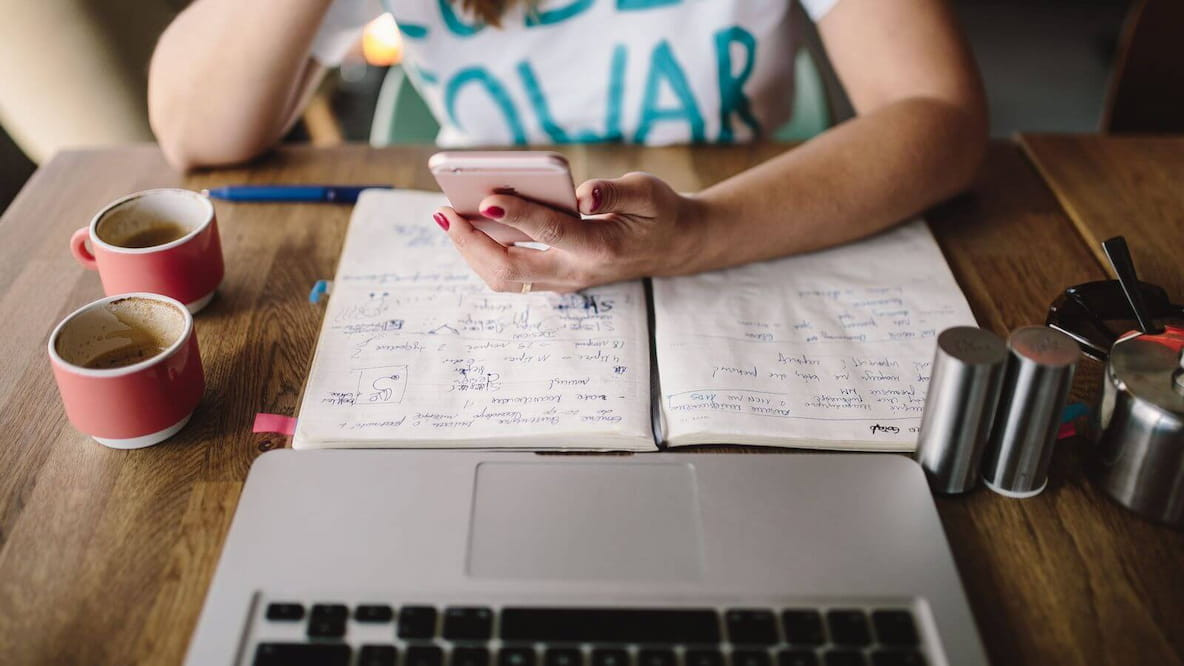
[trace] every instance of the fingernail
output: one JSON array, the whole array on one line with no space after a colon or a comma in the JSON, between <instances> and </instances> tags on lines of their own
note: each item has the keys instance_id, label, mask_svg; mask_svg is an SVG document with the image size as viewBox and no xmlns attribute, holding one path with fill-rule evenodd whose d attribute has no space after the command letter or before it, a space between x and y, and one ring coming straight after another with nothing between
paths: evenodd
<instances>
[{"instance_id":1,"label":"fingernail","mask_svg":"<svg viewBox=\"0 0 1184 666\"><path fill-rule=\"evenodd\" d=\"M593 188L591 195L591 207L589 212L595 212L600 208L602 196L601 190L598 186Z\"/></svg>"},{"instance_id":2,"label":"fingernail","mask_svg":"<svg viewBox=\"0 0 1184 666\"><path fill-rule=\"evenodd\" d=\"M501 219L505 214L505 210L498 206L488 206L482 211L482 215L488 218L497 219Z\"/></svg>"},{"instance_id":3,"label":"fingernail","mask_svg":"<svg viewBox=\"0 0 1184 666\"><path fill-rule=\"evenodd\" d=\"M449 222L447 218L441 213L434 213L433 218L443 231L448 231L449 227Z\"/></svg>"}]
</instances>

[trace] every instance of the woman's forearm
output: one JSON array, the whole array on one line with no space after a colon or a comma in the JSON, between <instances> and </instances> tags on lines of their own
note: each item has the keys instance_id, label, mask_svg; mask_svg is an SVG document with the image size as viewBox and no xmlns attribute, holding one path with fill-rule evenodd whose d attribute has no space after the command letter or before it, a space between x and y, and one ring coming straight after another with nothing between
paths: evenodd
<instances>
[{"instance_id":1,"label":"woman's forearm","mask_svg":"<svg viewBox=\"0 0 1184 666\"><path fill-rule=\"evenodd\" d=\"M168 159L178 168L239 162L251 158L278 140L292 122L306 92L316 83L321 69L310 60L308 51L331 0L198 0L178 16L160 38L149 71L149 112L151 125Z\"/></svg>"},{"instance_id":2,"label":"woman's forearm","mask_svg":"<svg viewBox=\"0 0 1184 666\"><path fill-rule=\"evenodd\" d=\"M958 105L935 98L906 98L852 120L799 147L711 187L694 197L681 261L673 262L671 273L691 273L814 250L856 239L887 227L964 189L973 177L986 146L986 113L974 105Z\"/></svg>"}]
</instances>

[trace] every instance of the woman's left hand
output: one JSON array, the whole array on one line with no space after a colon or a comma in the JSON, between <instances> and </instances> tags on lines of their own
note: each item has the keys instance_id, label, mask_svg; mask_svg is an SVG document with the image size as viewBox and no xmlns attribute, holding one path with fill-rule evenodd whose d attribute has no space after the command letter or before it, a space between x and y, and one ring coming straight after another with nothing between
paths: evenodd
<instances>
[{"instance_id":1,"label":"woman's left hand","mask_svg":"<svg viewBox=\"0 0 1184 666\"><path fill-rule=\"evenodd\" d=\"M678 194L665 182L649 174L634 172L617 179L586 181L576 189L579 212L596 217L584 219L512 195L498 194L483 198L479 208L484 217L510 226L551 247L544 251L521 247L505 247L474 227L450 207L441 207L433 216L474 271L495 291L502 292L543 291L570 292L593 286L645 276L666 274L680 271L696 253L697 202L692 198Z\"/></svg>"}]
</instances>

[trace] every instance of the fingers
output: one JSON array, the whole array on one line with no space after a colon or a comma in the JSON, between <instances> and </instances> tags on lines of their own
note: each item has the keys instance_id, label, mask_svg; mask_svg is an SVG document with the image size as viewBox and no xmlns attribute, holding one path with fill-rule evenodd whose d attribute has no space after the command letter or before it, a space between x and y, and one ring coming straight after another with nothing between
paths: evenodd
<instances>
[{"instance_id":1,"label":"fingers","mask_svg":"<svg viewBox=\"0 0 1184 666\"><path fill-rule=\"evenodd\" d=\"M580 212L586 214L626 213L643 216L653 216L657 214L657 197L664 182L649 174L641 172L630 172L617 179L597 179L586 181L579 186L576 191Z\"/></svg>"},{"instance_id":2,"label":"fingers","mask_svg":"<svg viewBox=\"0 0 1184 666\"><path fill-rule=\"evenodd\" d=\"M563 291L559 277L561 270L556 253L529 249L503 246L475 227L449 207L442 207L436 211L433 217L441 228L446 228L446 232L461 255L474 271L493 291L509 293L521 292L524 283L532 282L532 291Z\"/></svg>"},{"instance_id":3,"label":"fingers","mask_svg":"<svg viewBox=\"0 0 1184 666\"><path fill-rule=\"evenodd\" d=\"M558 211L547 206L514 196L496 194L487 197L480 202L479 211L486 218L505 224L521 231L536 241L557 248L575 251L580 251L588 247L591 240L589 226L577 217Z\"/></svg>"}]
</instances>

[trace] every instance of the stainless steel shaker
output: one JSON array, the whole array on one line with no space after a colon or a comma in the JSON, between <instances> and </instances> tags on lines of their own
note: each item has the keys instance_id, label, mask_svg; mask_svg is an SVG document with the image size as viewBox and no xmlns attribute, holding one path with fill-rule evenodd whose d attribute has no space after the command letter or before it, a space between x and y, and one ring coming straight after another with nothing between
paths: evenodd
<instances>
[{"instance_id":1,"label":"stainless steel shaker","mask_svg":"<svg viewBox=\"0 0 1184 666\"><path fill-rule=\"evenodd\" d=\"M1066 403L1080 351L1076 342L1066 334L1044 326L1028 326L1014 330L1007 341L1009 357L1000 400L987 451L982 464L984 481L989 488L1007 497L1024 498L1039 494L1046 486L1048 469L1060 424L1061 413Z\"/></svg>"},{"instance_id":2,"label":"stainless steel shaker","mask_svg":"<svg viewBox=\"0 0 1184 666\"><path fill-rule=\"evenodd\" d=\"M1007 349L1002 340L992 332L974 327L960 326L944 330L938 337L925 408L921 423L916 456L935 492L951 494L972 490L979 479L979 467L995 415L1005 366L1008 356Z\"/></svg>"}]
</instances>

